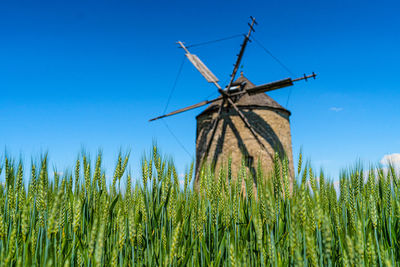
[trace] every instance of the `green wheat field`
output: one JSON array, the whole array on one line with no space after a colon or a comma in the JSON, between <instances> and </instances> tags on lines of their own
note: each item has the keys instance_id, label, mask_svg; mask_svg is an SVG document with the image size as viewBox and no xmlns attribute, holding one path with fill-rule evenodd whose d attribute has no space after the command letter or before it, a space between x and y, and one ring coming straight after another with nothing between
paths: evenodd
<instances>
[{"instance_id":1,"label":"green wheat field","mask_svg":"<svg viewBox=\"0 0 400 267\"><path fill-rule=\"evenodd\" d=\"M60 175L49 171L47 156L43 156L40 161L29 166L30 173L23 173L25 167L18 161L5 156L0 164L0 172L6 181L0 185L0 266L397 266L400 259L400 193L399 176L393 167L364 169L357 167L341 173L339 186L335 189L333 182L325 178L323 172L317 173L299 157L295 185L289 184L287 159L282 161L275 155L274 173L264 173L259 162L255 177L249 174L244 165L238 173L232 173L229 159L222 169L216 171L215 176L208 166L203 168L199 176L200 181L193 190L194 177L193 164L186 174L182 185L172 161L163 159L155 146L150 156L142 158L142 173L130 175L126 170L129 155L119 154L112 182L107 184L100 153L92 162L88 156L80 156L70 174ZM132 177L141 177L140 182L133 183ZM253 185L253 179L257 185L257 190Z\"/></svg>"}]
</instances>

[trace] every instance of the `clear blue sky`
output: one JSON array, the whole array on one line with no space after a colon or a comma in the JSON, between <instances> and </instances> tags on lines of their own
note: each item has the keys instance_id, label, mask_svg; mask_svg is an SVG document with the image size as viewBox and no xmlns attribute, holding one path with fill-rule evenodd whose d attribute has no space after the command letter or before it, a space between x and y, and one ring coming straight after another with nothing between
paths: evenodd
<instances>
[{"instance_id":1,"label":"clear blue sky","mask_svg":"<svg viewBox=\"0 0 400 267\"><path fill-rule=\"evenodd\" d=\"M51 162L60 169L71 167L82 147L93 154L100 148L103 152L107 172L113 168L118 151L132 149L131 168L136 170L143 153L151 148L152 141L156 140L163 152L174 158L180 172L190 163L195 153L195 117L202 109L191 111L166 120L172 130L192 156L187 155L168 131L162 121L149 123L148 119L163 112L183 56L183 51L177 48L176 41L181 40L191 44L247 32L248 15L256 17L259 24L254 36L297 75L316 71L319 79L274 92L269 94L285 107L291 89L288 107L292 112L291 121L294 154L296 162L300 147L318 169L321 165L334 179L341 169L359 160L376 163L385 155L400 152L400 95L399 84L400 40L399 3L395 1L316 1L41 1L0 1L0 148L17 157L21 155L27 161L45 151L49 152ZM185 62L182 73L168 107L168 112L216 95L216 89L206 82L189 63ZM290 76L285 70L253 42L247 48L243 62L244 74L257 85ZM241 42L241 37L227 41L192 49L225 84Z\"/></svg>"}]
</instances>

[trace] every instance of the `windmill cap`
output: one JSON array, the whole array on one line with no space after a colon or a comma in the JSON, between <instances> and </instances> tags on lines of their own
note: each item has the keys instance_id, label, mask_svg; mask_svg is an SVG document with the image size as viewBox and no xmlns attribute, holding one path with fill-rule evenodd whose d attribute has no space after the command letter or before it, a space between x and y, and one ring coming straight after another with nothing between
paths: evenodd
<instances>
[{"instance_id":1,"label":"windmill cap","mask_svg":"<svg viewBox=\"0 0 400 267\"><path fill-rule=\"evenodd\" d=\"M234 102L239 107L255 107L253 108L261 107L265 107L285 112L290 116L291 112L283 107L265 93L261 93L253 95L249 95L246 93ZM244 84L244 90L252 88L256 86L241 73L240 77L231 85L233 86L241 84ZM204 111L199 114L196 118L205 114L213 112L218 109L222 102L222 100L220 100L210 104Z\"/></svg>"}]
</instances>

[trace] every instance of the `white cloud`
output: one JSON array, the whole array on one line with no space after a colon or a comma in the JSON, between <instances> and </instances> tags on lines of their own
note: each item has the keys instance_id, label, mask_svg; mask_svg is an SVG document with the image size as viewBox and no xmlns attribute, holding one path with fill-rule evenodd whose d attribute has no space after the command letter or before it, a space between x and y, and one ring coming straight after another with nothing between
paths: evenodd
<instances>
[{"instance_id":1,"label":"white cloud","mask_svg":"<svg viewBox=\"0 0 400 267\"><path fill-rule=\"evenodd\" d=\"M337 193L340 193L340 181L339 180L335 180L333 183L335 189Z\"/></svg>"},{"instance_id":2,"label":"white cloud","mask_svg":"<svg viewBox=\"0 0 400 267\"><path fill-rule=\"evenodd\" d=\"M383 156L383 157L380 161L381 164L386 165L392 164L396 166L400 166L400 153L394 153L392 154L388 154Z\"/></svg>"},{"instance_id":3,"label":"white cloud","mask_svg":"<svg viewBox=\"0 0 400 267\"><path fill-rule=\"evenodd\" d=\"M330 110L335 112L339 112L343 110L343 108L341 107L331 107Z\"/></svg>"}]
</instances>

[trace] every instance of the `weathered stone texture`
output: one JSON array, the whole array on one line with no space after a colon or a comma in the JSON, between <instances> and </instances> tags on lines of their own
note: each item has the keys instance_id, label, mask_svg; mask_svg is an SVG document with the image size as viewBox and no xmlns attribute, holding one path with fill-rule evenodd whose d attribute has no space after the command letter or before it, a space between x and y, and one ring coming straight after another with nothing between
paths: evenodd
<instances>
[{"instance_id":1,"label":"weathered stone texture","mask_svg":"<svg viewBox=\"0 0 400 267\"><path fill-rule=\"evenodd\" d=\"M247 166L251 172L255 170L259 158L265 171L272 171L273 167L273 157L276 150L282 156L288 156L291 177L294 176L291 137L289 118L290 112L284 110L267 107L252 106L240 107L240 109L245 115L250 123L254 128L259 138L267 149L265 150L258 142L233 108L224 108L221 114L214 137L211 144L210 150L206 158L207 162L215 164L216 169L226 162L229 156L232 158L232 170L235 177L240 168L243 155L248 155ZM208 112L204 112L197 117L196 161L196 170L198 171L205 155L207 145L211 137L211 120L217 116L217 110L211 110Z\"/></svg>"}]
</instances>

